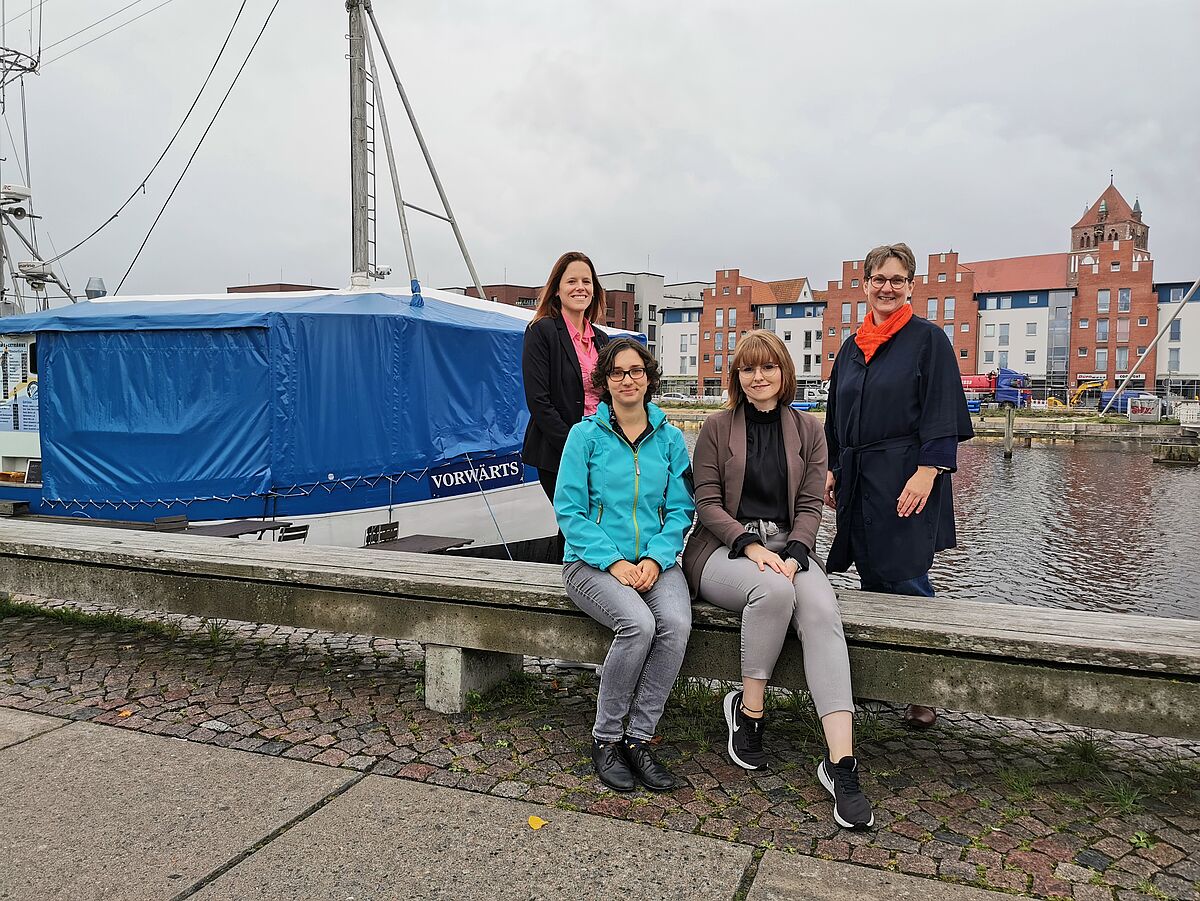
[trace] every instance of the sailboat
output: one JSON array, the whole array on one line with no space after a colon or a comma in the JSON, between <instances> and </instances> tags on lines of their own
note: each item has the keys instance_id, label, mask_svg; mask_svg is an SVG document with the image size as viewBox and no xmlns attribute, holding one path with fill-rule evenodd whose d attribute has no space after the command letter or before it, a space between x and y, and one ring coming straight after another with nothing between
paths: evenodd
<instances>
[{"instance_id":1,"label":"sailboat","mask_svg":"<svg viewBox=\"0 0 1200 901\"><path fill-rule=\"evenodd\" d=\"M352 275L347 290L260 294L104 297L0 320L0 385L7 408L0 408L0 503L15 513L64 521L150 526L161 522L218 523L246 518L306 525L308 543L359 547L375 536L448 536L463 554L546 560L554 549L555 523L534 471L518 455L528 418L521 379L521 348L531 312L420 285L405 217L413 206L403 201L367 21L374 31L442 201L444 214L431 213L450 224L480 297L486 297L368 0L350 0ZM410 278L407 291L371 285L386 274L370 264L369 112L382 129Z\"/></svg>"}]
</instances>

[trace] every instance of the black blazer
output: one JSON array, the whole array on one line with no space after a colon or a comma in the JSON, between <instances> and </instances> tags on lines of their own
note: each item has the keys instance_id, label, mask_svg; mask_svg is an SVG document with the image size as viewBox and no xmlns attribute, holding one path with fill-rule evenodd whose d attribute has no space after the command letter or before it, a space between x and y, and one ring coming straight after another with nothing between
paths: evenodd
<instances>
[{"instance_id":1,"label":"black blazer","mask_svg":"<svg viewBox=\"0 0 1200 901\"><path fill-rule=\"evenodd\" d=\"M539 469L557 472L566 438L571 426L583 420L584 392L580 364L566 324L561 316L550 316L536 321L527 328L524 339L522 366L525 396L531 418L526 433L522 453L524 462ZM609 336L593 325L593 342L598 351L610 341Z\"/></svg>"}]
</instances>

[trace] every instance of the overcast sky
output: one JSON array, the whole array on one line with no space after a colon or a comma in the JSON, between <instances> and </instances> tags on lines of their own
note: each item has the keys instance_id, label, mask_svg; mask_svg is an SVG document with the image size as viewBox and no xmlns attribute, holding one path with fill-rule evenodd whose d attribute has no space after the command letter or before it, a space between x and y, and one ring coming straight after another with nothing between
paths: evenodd
<instances>
[{"instance_id":1,"label":"overcast sky","mask_svg":"<svg viewBox=\"0 0 1200 901\"><path fill-rule=\"evenodd\" d=\"M582 248L602 271L647 269L674 281L712 280L715 268L735 267L762 280L807 275L822 288L841 263L884 241L907 240L919 255L955 248L966 260L1065 251L1071 225L1108 184L1110 168L1129 203L1140 195L1158 279L1193 278L1200 270L1196 221L1200 200L1200 102L1195 65L1200 5L1193 0L1130 5L1126 2L880 3L461 0L439 3L374 0L378 16L484 282L540 284L559 252ZM349 279L347 24L343 0L284 0L125 287L124 293L209 292L239 283L284 280L343 287ZM176 0L59 61L53 58L162 1L145 0L105 23L44 53L44 71L26 81L32 178L45 256L73 244L111 214L150 168L191 103L240 5L240 0ZM106 231L63 261L74 288L101 274L114 290L274 1L249 0L229 50L188 128L140 197ZM468 280L448 226L411 213L419 275L426 286L462 285ZM397 97L387 98L407 200L428 207L438 204ZM44 0L44 46L125 6L130 0ZM379 256L404 284L404 256L380 147ZM7 46L29 50L29 0L6 0ZM3 181L22 181L7 130L0 130ZM7 90L7 124L21 143L19 89Z\"/></svg>"}]
</instances>

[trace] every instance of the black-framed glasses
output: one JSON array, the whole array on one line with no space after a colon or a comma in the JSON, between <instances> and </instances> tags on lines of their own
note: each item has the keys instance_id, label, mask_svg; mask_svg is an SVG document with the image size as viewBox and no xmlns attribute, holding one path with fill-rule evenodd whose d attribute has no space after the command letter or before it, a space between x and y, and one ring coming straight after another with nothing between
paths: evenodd
<instances>
[{"instance_id":1,"label":"black-framed glasses","mask_svg":"<svg viewBox=\"0 0 1200 901\"><path fill-rule=\"evenodd\" d=\"M912 280L908 277L894 276L889 278L881 275L873 275L868 280L869 284L876 289L881 289L886 285L890 284L894 290L901 290Z\"/></svg>"},{"instance_id":2,"label":"black-framed glasses","mask_svg":"<svg viewBox=\"0 0 1200 901\"><path fill-rule=\"evenodd\" d=\"M634 382L640 382L646 378L646 369L643 367L634 367L627 370L614 369L607 374L607 380L612 383L619 384L624 381L627 376Z\"/></svg>"}]
</instances>

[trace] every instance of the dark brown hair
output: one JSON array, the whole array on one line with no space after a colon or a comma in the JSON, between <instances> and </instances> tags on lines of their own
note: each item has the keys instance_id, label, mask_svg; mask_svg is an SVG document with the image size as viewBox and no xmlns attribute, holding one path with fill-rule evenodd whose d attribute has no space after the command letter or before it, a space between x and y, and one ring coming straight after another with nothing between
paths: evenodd
<instances>
[{"instance_id":1,"label":"dark brown hair","mask_svg":"<svg viewBox=\"0 0 1200 901\"><path fill-rule=\"evenodd\" d=\"M788 405L794 400L796 393L796 382L795 365L782 340L773 332L757 329L749 332L738 340L735 353L729 361L728 382L728 408L734 408L746 398L740 382L739 369L745 366L754 366L772 362L780 367L781 383L777 400L779 404Z\"/></svg>"},{"instance_id":2,"label":"dark brown hair","mask_svg":"<svg viewBox=\"0 0 1200 901\"><path fill-rule=\"evenodd\" d=\"M612 406L612 397L607 377L615 368L615 356L626 350L634 350L639 354L646 372L646 392L645 397L647 401L656 393L661 379L662 372L661 368L648 349L637 340L630 338L618 338L611 341L600 351L596 365L592 373L592 383L602 401Z\"/></svg>"},{"instance_id":3,"label":"dark brown hair","mask_svg":"<svg viewBox=\"0 0 1200 901\"><path fill-rule=\"evenodd\" d=\"M589 322L596 323L605 308L605 291L600 283L594 265L588 256L578 251L571 251L564 254L556 261L546 282L540 291L533 321L537 321L543 318L561 316L561 301L558 294L559 286L567 268L573 262L583 262L588 266L591 274L593 290L593 301L584 315Z\"/></svg>"},{"instance_id":4,"label":"dark brown hair","mask_svg":"<svg viewBox=\"0 0 1200 901\"><path fill-rule=\"evenodd\" d=\"M898 243L889 245L882 245L874 248L867 254L864 265L865 277L868 278L890 258L894 258L907 269L909 280L915 278L916 263L914 253L906 243Z\"/></svg>"}]
</instances>

